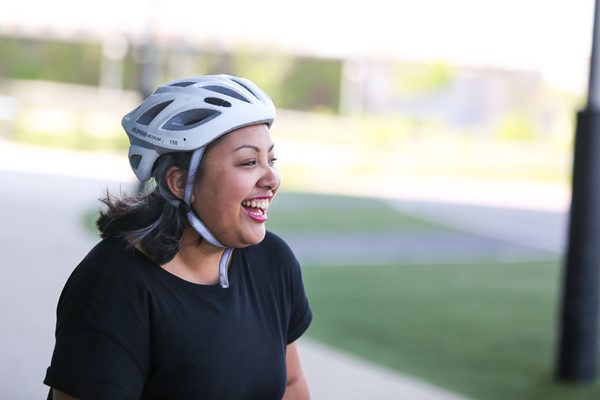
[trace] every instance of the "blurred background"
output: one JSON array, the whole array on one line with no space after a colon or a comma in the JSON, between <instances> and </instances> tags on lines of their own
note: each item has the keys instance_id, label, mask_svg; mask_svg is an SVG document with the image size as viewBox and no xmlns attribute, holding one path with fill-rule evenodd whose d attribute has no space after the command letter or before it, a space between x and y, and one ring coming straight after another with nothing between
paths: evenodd
<instances>
[{"instance_id":1,"label":"blurred background","mask_svg":"<svg viewBox=\"0 0 600 400\"><path fill-rule=\"evenodd\" d=\"M52 352L56 302L68 275L99 237L92 227L104 189L128 191L135 183L126 159L127 141L119 119L162 82L186 76L225 73L248 77L268 92L279 109L273 130L284 187L270 214L269 228L287 238L302 262L306 286L316 317L305 342L306 367L316 399L368 398L587 399L600 397L600 384L566 385L554 379L560 285L568 212L576 112L585 105L593 25L594 1L538 0L436 0L354 3L307 0L296 4L266 0L213 3L178 0L105 0L100 4L62 0L51 2L22 0L3 8L0 18L0 220L5 262L0 270L1 363L2 399L41 399L47 390L41 383Z\"/></svg>"}]
</instances>

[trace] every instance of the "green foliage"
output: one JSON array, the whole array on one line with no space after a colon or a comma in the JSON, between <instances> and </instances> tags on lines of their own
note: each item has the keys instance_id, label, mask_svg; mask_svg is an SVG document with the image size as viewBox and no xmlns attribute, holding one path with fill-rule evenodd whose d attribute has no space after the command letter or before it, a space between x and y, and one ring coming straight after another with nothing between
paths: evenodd
<instances>
[{"instance_id":1,"label":"green foliage","mask_svg":"<svg viewBox=\"0 0 600 400\"><path fill-rule=\"evenodd\" d=\"M501 119L494 130L494 136L499 139L504 140L532 140L538 137L538 133L537 128L532 118L527 115L519 113L511 113L513 114L508 114Z\"/></svg>"},{"instance_id":2,"label":"green foliage","mask_svg":"<svg viewBox=\"0 0 600 400\"><path fill-rule=\"evenodd\" d=\"M397 64L395 72L396 89L401 93L407 95L426 95L441 90L452 82L454 73L452 67L445 63L441 62L436 62L426 65L419 66L404 64Z\"/></svg>"},{"instance_id":3,"label":"green foliage","mask_svg":"<svg viewBox=\"0 0 600 400\"><path fill-rule=\"evenodd\" d=\"M264 88L281 108L332 113L337 113L339 106L339 95L341 80L341 62L337 60L296 57L279 53L240 48L237 52L207 51L195 50L189 54L195 75L218 73L228 73L248 77ZM0 76L13 79L30 80L43 80L90 85L98 85L102 60L102 48L100 42L66 42L68 41L0 37L0 58L2 62L0 69ZM144 48L139 45L130 47L123 61L123 87L128 90L137 90L140 86L140 76L142 67ZM170 76L166 66L179 49L168 47L156 48L156 65L152 66L156 74L152 87L180 76Z\"/></svg>"},{"instance_id":4,"label":"green foliage","mask_svg":"<svg viewBox=\"0 0 600 400\"><path fill-rule=\"evenodd\" d=\"M307 111L316 111L328 113L337 113L340 101L339 96L340 91L342 66L340 60L334 60L307 58L297 58L282 83L285 88L280 94L277 102L279 107L283 108Z\"/></svg>"},{"instance_id":5,"label":"green foliage","mask_svg":"<svg viewBox=\"0 0 600 400\"><path fill-rule=\"evenodd\" d=\"M101 54L100 44L88 43L69 42L54 40L39 40L22 38L0 37L0 58L2 62L0 73L5 76L17 79L30 80L45 80L92 85L98 85Z\"/></svg>"},{"instance_id":6,"label":"green foliage","mask_svg":"<svg viewBox=\"0 0 600 400\"><path fill-rule=\"evenodd\" d=\"M228 73L249 78L260 86L268 93L279 108L306 111L317 111L327 113L337 113L339 106L339 96L341 81L341 61L325 59L296 57L282 53L263 51L258 51L248 48L241 47L232 53L205 52L198 54L195 63L201 73Z\"/></svg>"},{"instance_id":7,"label":"green foliage","mask_svg":"<svg viewBox=\"0 0 600 400\"><path fill-rule=\"evenodd\" d=\"M295 61L293 57L288 55L277 53L257 53L245 48L240 48L233 56L232 64L234 70L232 74L249 78L269 94L275 103L279 105L282 94L286 85L282 84L286 79L294 65Z\"/></svg>"},{"instance_id":8,"label":"green foliage","mask_svg":"<svg viewBox=\"0 0 600 400\"><path fill-rule=\"evenodd\" d=\"M316 58L303 58L285 54L265 51L258 51L248 48L241 47L230 53L208 51L195 54L194 63L199 74L226 73L245 77L251 79L267 92L279 108L304 111L315 111L327 113L337 113L339 106L339 96L341 80L341 61Z\"/></svg>"}]
</instances>

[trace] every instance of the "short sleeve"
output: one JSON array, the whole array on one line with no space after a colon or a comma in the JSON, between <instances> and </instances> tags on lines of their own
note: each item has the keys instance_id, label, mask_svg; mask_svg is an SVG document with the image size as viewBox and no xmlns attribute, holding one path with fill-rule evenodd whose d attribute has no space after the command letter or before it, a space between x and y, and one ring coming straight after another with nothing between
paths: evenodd
<instances>
[{"instance_id":1,"label":"short sleeve","mask_svg":"<svg viewBox=\"0 0 600 400\"><path fill-rule=\"evenodd\" d=\"M52 388L60 390L70 395L88 400L103 399L128 400L139 399L142 395L150 361L147 297L142 286L124 274L116 272L109 267L99 268L84 261L74 272L65 286L58 305L57 314L56 342L50 366L47 371L44 383Z\"/></svg>"},{"instance_id":2,"label":"short sleeve","mask_svg":"<svg viewBox=\"0 0 600 400\"><path fill-rule=\"evenodd\" d=\"M287 345L295 341L305 333L312 321L312 311L307 297L305 292L300 264L292 252L291 265L291 311L287 334Z\"/></svg>"},{"instance_id":3,"label":"short sleeve","mask_svg":"<svg viewBox=\"0 0 600 400\"><path fill-rule=\"evenodd\" d=\"M56 343L51 365L48 369L44 383L52 388L55 388L78 398L91 399L104 399L127 400L139 399L143 389L144 381L143 373L126 350L117 343L107 334L76 323L69 323L57 332Z\"/></svg>"}]
</instances>

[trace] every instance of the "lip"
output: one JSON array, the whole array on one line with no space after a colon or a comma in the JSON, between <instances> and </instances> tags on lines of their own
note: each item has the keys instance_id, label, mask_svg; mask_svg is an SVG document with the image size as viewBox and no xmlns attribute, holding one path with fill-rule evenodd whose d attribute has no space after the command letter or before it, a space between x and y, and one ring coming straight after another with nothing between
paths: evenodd
<instances>
[{"instance_id":1,"label":"lip","mask_svg":"<svg viewBox=\"0 0 600 400\"><path fill-rule=\"evenodd\" d=\"M248 209L242 206L242 209L250 218L259 223L263 223L267 221L268 218L267 213L265 209L259 209L262 210L263 214L254 214L250 212L250 209ZM249 201L256 201L267 200L271 200L273 196L266 195L264 196L260 196L252 198L246 199L242 202Z\"/></svg>"},{"instance_id":2,"label":"lip","mask_svg":"<svg viewBox=\"0 0 600 400\"><path fill-rule=\"evenodd\" d=\"M257 222L262 223L266 222L267 220L267 214L259 215L250 213L247 209L243 208L244 212L252 219Z\"/></svg>"}]
</instances>

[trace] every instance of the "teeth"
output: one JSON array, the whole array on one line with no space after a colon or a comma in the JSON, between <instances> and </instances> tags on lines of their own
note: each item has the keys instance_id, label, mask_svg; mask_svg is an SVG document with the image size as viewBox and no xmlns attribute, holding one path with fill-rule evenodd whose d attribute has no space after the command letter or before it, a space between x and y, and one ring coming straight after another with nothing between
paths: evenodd
<instances>
[{"instance_id":1,"label":"teeth","mask_svg":"<svg viewBox=\"0 0 600 400\"><path fill-rule=\"evenodd\" d=\"M244 201L243 200L242 205L246 207L258 208L266 210L268 209L270 204L268 200L253 200L251 201Z\"/></svg>"}]
</instances>

